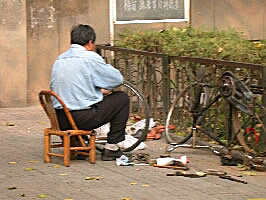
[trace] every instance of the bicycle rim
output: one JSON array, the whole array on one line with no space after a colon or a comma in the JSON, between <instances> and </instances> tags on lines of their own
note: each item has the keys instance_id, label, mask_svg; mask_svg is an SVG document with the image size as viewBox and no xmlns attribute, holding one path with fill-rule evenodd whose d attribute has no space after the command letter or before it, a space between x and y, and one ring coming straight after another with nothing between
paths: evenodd
<instances>
[{"instance_id":1,"label":"bicycle rim","mask_svg":"<svg viewBox=\"0 0 266 200\"><path fill-rule=\"evenodd\" d=\"M122 150L125 152L131 151L135 149L141 142L145 141L149 128L150 119L149 114L149 108L147 103L143 94L136 86L131 83L127 81L124 81L123 85L116 89L123 91L127 93L130 99L130 110L129 119L127 123L127 129L131 127L135 123L139 121L137 120L143 120L144 124L142 129L137 132L138 133L131 135L133 136L137 139L135 143L134 143L130 146Z\"/></svg>"},{"instance_id":2,"label":"bicycle rim","mask_svg":"<svg viewBox=\"0 0 266 200\"><path fill-rule=\"evenodd\" d=\"M186 142L191 138L192 134L193 121L193 117L191 112L189 112L191 105L191 98L190 100L191 95L189 94L191 91L191 86L187 86L184 90L177 95L168 113L166 121L166 125L165 136L168 143L181 144L185 143Z\"/></svg>"}]
</instances>

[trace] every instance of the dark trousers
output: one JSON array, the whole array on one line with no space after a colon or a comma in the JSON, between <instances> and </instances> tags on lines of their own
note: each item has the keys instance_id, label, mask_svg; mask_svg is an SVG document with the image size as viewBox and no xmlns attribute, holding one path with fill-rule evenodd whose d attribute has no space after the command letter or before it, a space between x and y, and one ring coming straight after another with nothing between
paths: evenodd
<instances>
[{"instance_id":1,"label":"dark trousers","mask_svg":"<svg viewBox=\"0 0 266 200\"><path fill-rule=\"evenodd\" d=\"M116 91L104 97L103 101L100 102L94 105L89 109L70 111L78 128L82 130L92 130L97 128L109 122L110 122L110 131L108 134L107 142L111 144L115 144L124 140L125 138L125 129L129 114L129 105L130 103L128 95L124 92ZM58 119L60 126L61 130L72 129L63 111L64 110L56 110Z\"/></svg>"}]
</instances>

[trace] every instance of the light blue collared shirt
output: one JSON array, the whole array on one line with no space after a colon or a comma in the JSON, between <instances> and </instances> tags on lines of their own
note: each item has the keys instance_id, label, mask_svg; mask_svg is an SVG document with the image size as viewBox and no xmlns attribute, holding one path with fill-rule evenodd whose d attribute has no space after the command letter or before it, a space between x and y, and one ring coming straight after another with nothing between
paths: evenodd
<instances>
[{"instance_id":1,"label":"light blue collared shirt","mask_svg":"<svg viewBox=\"0 0 266 200\"><path fill-rule=\"evenodd\" d=\"M70 110L76 110L89 109L90 106L103 100L103 95L100 90L103 88L109 90L111 90L123 83L123 77L119 70L108 64L104 60L101 56L94 52L86 50L82 45L72 44L70 49L69 49L58 57L53 66L51 74L50 89L56 92L62 99L66 105ZM53 98L53 103L55 108L61 108L60 104Z\"/></svg>"}]
</instances>

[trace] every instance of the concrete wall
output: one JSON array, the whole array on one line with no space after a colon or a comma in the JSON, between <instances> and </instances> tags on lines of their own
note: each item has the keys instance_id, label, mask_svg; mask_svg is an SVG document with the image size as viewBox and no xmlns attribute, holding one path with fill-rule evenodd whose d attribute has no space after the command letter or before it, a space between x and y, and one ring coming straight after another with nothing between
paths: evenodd
<instances>
[{"instance_id":1,"label":"concrete wall","mask_svg":"<svg viewBox=\"0 0 266 200\"><path fill-rule=\"evenodd\" d=\"M49 88L50 72L53 64L57 56L64 51L70 46L70 31L72 26L80 23L92 25L95 29L97 34L97 39L96 43L109 43L110 39L109 28L109 1L103 0L11 0L0 0L0 48L1 52L0 57L1 68L0 73L0 85L1 89L0 98L0 107L17 107L34 104L38 104L38 91Z\"/></svg>"},{"instance_id":2,"label":"concrete wall","mask_svg":"<svg viewBox=\"0 0 266 200\"><path fill-rule=\"evenodd\" d=\"M27 0L27 14L28 18L27 25L27 45L28 59L27 68L28 72L27 91L27 100L28 104L33 104L38 103L38 99L37 95L40 90L48 88L49 84L51 68L57 56L64 51L70 46L70 30L73 25L80 24L90 24L95 28L97 35L97 42L106 43L109 41L108 10L108 3L106 6L105 0L91 1L93 0L51 0L47 1L39 0Z\"/></svg>"},{"instance_id":3,"label":"concrete wall","mask_svg":"<svg viewBox=\"0 0 266 200\"><path fill-rule=\"evenodd\" d=\"M244 33L248 39L255 40L262 39L266 39L266 0L191 0L191 23L192 27L200 27L202 26L211 28L226 29L230 26L235 28Z\"/></svg>"},{"instance_id":4,"label":"concrete wall","mask_svg":"<svg viewBox=\"0 0 266 200\"><path fill-rule=\"evenodd\" d=\"M0 76L0 85L1 89L0 96L0 107L21 106L26 105L27 75L27 69L26 36L26 16L25 12L26 8L25 1L27 0L0 0L0 32L1 30L0 39L0 61L1 65Z\"/></svg>"},{"instance_id":5,"label":"concrete wall","mask_svg":"<svg viewBox=\"0 0 266 200\"><path fill-rule=\"evenodd\" d=\"M58 25L56 8L56 4L55 0L45 1L27 0L27 38L27 59L28 57L27 68L28 75L27 84L27 93L28 103L31 104L38 100L37 93L42 89L47 89L48 87L49 76L52 63L58 53L59 49L58 44L59 44L58 33Z\"/></svg>"}]
</instances>

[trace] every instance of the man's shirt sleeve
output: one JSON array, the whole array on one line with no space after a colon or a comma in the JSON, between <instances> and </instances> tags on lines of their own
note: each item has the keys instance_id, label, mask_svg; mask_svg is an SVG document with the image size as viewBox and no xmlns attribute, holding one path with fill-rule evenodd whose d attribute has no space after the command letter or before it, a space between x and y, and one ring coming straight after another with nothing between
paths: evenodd
<instances>
[{"instance_id":1,"label":"man's shirt sleeve","mask_svg":"<svg viewBox=\"0 0 266 200\"><path fill-rule=\"evenodd\" d=\"M92 73L93 77L93 81L95 85L96 86L100 88L105 88L103 89L111 90L116 87L122 84L123 82L123 77L119 70L115 68L111 65L110 64L106 64L103 58L98 55L99 56L95 56L95 63L94 61L95 66L93 67L94 71L94 73Z\"/></svg>"}]
</instances>

